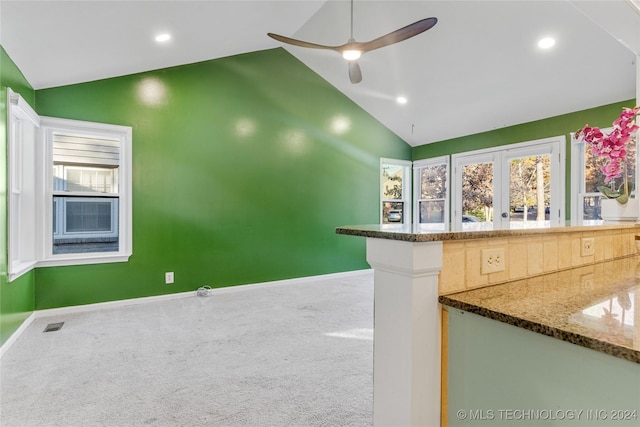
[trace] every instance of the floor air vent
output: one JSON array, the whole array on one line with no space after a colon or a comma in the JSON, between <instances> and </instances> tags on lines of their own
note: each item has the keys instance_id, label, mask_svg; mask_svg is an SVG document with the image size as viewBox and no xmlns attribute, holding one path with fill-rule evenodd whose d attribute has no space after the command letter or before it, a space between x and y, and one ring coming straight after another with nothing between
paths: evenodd
<instances>
[{"instance_id":1,"label":"floor air vent","mask_svg":"<svg viewBox=\"0 0 640 427\"><path fill-rule=\"evenodd\" d=\"M55 323L49 324L47 325L43 332L51 332L60 330L64 324L64 322L57 322L59 323Z\"/></svg>"}]
</instances>

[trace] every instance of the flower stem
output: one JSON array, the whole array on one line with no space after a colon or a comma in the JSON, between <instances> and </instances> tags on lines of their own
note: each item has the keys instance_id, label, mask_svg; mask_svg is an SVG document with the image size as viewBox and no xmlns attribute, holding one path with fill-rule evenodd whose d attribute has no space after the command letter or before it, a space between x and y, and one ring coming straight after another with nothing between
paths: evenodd
<instances>
[{"instance_id":1,"label":"flower stem","mask_svg":"<svg viewBox=\"0 0 640 427\"><path fill-rule=\"evenodd\" d=\"M625 161L623 162L624 184L624 190L626 195L629 196L628 185L627 166L627 162Z\"/></svg>"}]
</instances>

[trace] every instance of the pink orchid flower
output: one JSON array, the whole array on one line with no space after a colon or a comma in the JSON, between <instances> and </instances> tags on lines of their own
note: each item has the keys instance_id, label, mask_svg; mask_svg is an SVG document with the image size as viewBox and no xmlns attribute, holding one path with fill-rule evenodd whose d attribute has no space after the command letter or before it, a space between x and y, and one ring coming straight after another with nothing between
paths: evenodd
<instances>
[{"instance_id":1,"label":"pink orchid flower","mask_svg":"<svg viewBox=\"0 0 640 427\"><path fill-rule=\"evenodd\" d=\"M600 128L586 125L580 130L576 132L575 136L577 140L586 142L590 147L592 154L601 159L604 163L601 170L605 176L605 184L616 178L622 177L624 164L628 152L627 146L633 135L640 127L636 124L635 119L640 112L640 105L633 108L624 108L621 114L613 123L613 129L608 135L603 133Z\"/></svg>"}]
</instances>

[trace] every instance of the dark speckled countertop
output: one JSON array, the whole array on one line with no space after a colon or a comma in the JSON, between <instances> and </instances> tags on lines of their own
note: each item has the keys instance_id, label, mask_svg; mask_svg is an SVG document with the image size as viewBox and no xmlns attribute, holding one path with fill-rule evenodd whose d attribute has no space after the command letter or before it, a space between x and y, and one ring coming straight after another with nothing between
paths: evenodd
<instances>
[{"instance_id":1,"label":"dark speckled countertop","mask_svg":"<svg viewBox=\"0 0 640 427\"><path fill-rule=\"evenodd\" d=\"M546 235L559 233L578 232L598 230L610 230L636 228L640 227L640 223L628 221L624 222L609 222L593 225L573 226L569 225L550 227L515 229L506 229L492 230L482 229L483 222L470 225L477 227L462 231L427 231L411 225L379 224L355 225L336 227L336 234L413 242L463 240L487 238L541 235Z\"/></svg>"},{"instance_id":2,"label":"dark speckled countertop","mask_svg":"<svg viewBox=\"0 0 640 427\"><path fill-rule=\"evenodd\" d=\"M625 258L539 276L439 297L439 302L447 306L463 310L549 336L640 364L640 256Z\"/></svg>"}]
</instances>

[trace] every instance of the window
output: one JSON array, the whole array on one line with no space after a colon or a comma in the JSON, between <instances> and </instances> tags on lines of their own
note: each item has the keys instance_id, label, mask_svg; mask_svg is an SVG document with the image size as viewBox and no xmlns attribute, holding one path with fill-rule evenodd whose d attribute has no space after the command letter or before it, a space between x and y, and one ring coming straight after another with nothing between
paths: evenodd
<instances>
[{"instance_id":1,"label":"window","mask_svg":"<svg viewBox=\"0 0 640 427\"><path fill-rule=\"evenodd\" d=\"M396 225L411 224L412 219L411 212L411 162L402 160L388 159L383 158L381 161L380 189L381 187L381 223L388 225Z\"/></svg>"},{"instance_id":2,"label":"window","mask_svg":"<svg viewBox=\"0 0 640 427\"><path fill-rule=\"evenodd\" d=\"M44 231L42 265L62 265L98 262L113 262L126 260L131 253L131 182L130 173L131 151L131 129L127 127L62 119L43 117L41 123L44 148L43 169L45 173L44 210Z\"/></svg>"},{"instance_id":3,"label":"window","mask_svg":"<svg viewBox=\"0 0 640 427\"><path fill-rule=\"evenodd\" d=\"M132 133L129 127L38 116L20 96L8 89L8 188L9 280L13 280L33 268L39 266L69 265L127 261L132 252L131 213L131 149Z\"/></svg>"},{"instance_id":4,"label":"window","mask_svg":"<svg viewBox=\"0 0 640 427\"><path fill-rule=\"evenodd\" d=\"M449 156L435 158L422 160L414 162L414 198L415 202L414 211L414 224L417 224L419 230L433 230L446 231L449 227L449 202L447 197L449 185L448 173L449 169Z\"/></svg>"},{"instance_id":5,"label":"window","mask_svg":"<svg viewBox=\"0 0 640 427\"><path fill-rule=\"evenodd\" d=\"M120 140L112 138L100 138L52 132L53 164L53 254L71 253L112 252L119 250L118 209L119 190L118 186L120 150Z\"/></svg>"},{"instance_id":6,"label":"window","mask_svg":"<svg viewBox=\"0 0 640 427\"><path fill-rule=\"evenodd\" d=\"M571 218L572 224L581 225L597 224L601 222L600 209L601 194L597 187L610 185L616 187L622 182L614 180L609 184L604 182L604 174L600 171L600 166L585 143L576 141L572 133L572 192L574 196L571 201ZM636 189L636 167L637 163L635 139L632 139L628 146L627 176L632 187ZM608 135L612 128L601 130ZM635 199L635 192L631 191L631 197Z\"/></svg>"},{"instance_id":7,"label":"window","mask_svg":"<svg viewBox=\"0 0 640 427\"><path fill-rule=\"evenodd\" d=\"M10 281L31 270L37 261L36 254L36 184L35 173L36 151L36 137L40 119L35 112L22 97L8 89L8 170L8 269Z\"/></svg>"},{"instance_id":8,"label":"window","mask_svg":"<svg viewBox=\"0 0 640 427\"><path fill-rule=\"evenodd\" d=\"M559 136L452 155L453 178L452 197L453 220L451 228L459 230L502 229L536 228L562 225L564 221L564 200L565 176L560 167L564 164L565 137Z\"/></svg>"}]
</instances>

